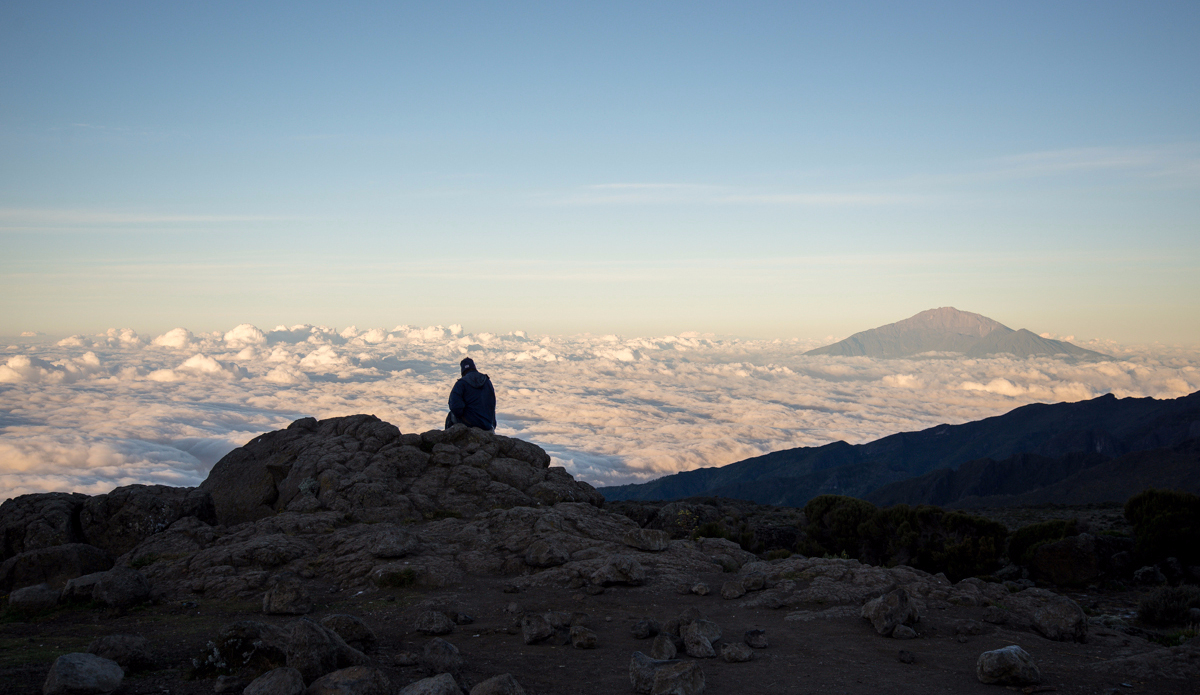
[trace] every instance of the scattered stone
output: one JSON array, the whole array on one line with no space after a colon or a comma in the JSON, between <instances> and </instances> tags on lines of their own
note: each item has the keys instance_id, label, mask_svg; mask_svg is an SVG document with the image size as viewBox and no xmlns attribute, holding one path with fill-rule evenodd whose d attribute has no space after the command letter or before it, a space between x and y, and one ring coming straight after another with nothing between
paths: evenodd
<instances>
[{"instance_id":1,"label":"scattered stone","mask_svg":"<svg viewBox=\"0 0 1200 695\"><path fill-rule=\"evenodd\" d=\"M1018 686L1038 684L1041 679L1040 672L1029 654L1017 645L1011 645L1001 649L982 653L977 662L977 676L981 683Z\"/></svg>"},{"instance_id":2,"label":"scattered stone","mask_svg":"<svg viewBox=\"0 0 1200 695\"><path fill-rule=\"evenodd\" d=\"M441 674L445 673L457 677L460 673L464 665L464 659L456 646L440 638L434 637L424 647L420 662L425 671L430 674Z\"/></svg>"},{"instance_id":3,"label":"scattered stone","mask_svg":"<svg viewBox=\"0 0 1200 695\"><path fill-rule=\"evenodd\" d=\"M361 665L346 668L329 673L312 682L306 690L304 695L391 695L392 691L390 681L384 673L376 668ZM461 695L461 691L457 689L446 692ZM430 691L430 695L434 693L441 695L441 691ZM406 688L402 693L408 693Z\"/></svg>"},{"instance_id":4,"label":"scattered stone","mask_svg":"<svg viewBox=\"0 0 1200 695\"><path fill-rule=\"evenodd\" d=\"M661 629L661 625L656 621L651 618L643 618L635 623L631 629L632 636L636 639L646 639L657 635Z\"/></svg>"},{"instance_id":5,"label":"scattered stone","mask_svg":"<svg viewBox=\"0 0 1200 695\"><path fill-rule=\"evenodd\" d=\"M705 690L705 681L702 669L697 662L688 661L686 662L676 662L665 665L655 671L651 691L652 695L697 695Z\"/></svg>"},{"instance_id":6,"label":"scattered stone","mask_svg":"<svg viewBox=\"0 0 1200 695\"><path fill-rule=\"evenodd\" d=\"M361 619L355 616L347 614L334 614L325 617L320 621L321 625L336 632L348 645L363 652L371 651L374 647L376 642L376 636L369 626Z\"/></svg>"},{"instance_id":7,"label":"scattered stone","mask_svg":"<svg viewBox=\"0 0 1200 695\"><path fill-rule=\"evenodd\" d=\"M426 635L444 635L449 634L454 631L455 626L452 620L440 611L428 610L419 614L414 624L414 629Z\"/></svg>"},{"instance_id":8,"label":"scattered stone","mask_svg":"<svg viewBox=\"0 0 1200 695\"><path fill-rule=\"evenodd\" d=\"M668 660L676 658L677 654L677 648L675 644L675 640L669 635L661 632L654 640L650 649L650 657L657 660Z\"/></svg>"},{"instance_id":9,"label":"scattered stone","mask_svg":"<svg viewBox=\"0 0 1200 695\"><path fill-rule=\"evenodd\" d=\"M607 562L593 573L590 580L593 585L606 586L613 584L624 584L632 586L642 585L646 579L646 572L640 563L630 555L614 555L609 558Z\"/></svg>"},{"instance_id":10,"label":"scattered stone","mask_svg":"<svg viewBox=\"0 0 1200 695\"><path fill-rule=\"evenodd\" d=\"M910 651L904 650L899 650L898 657L898 662L906 664L913 664L916 658L914 653Z\"/></svg>"},{"instance_id":11,"label":"scattered stone","mask_svg":"<svg viewBox=\"0 0 1200 695\"><path fill-rule=\"evenodd\" d=\"M910 599L907 591L902 588L898 588L878 598L867 602L863 607L861 613L862 617L871 621L879 635L890 636L898 625L910 625L919 621L920 617L917 607Z\"/></svg>"},{"instance_id":12,"label":"scattered stone","mask_svg":"<svg viewBox=\"0 0 1200 695\"><path fill-rule=\"evenodd\" d=\"M147 640L143 636L135 635L115 634L100 637L92 641L88 648L88 653L111 660L119 664L126 673L142 670L154 670L155 662Z\"/></svg>"},{"instance_id":13,"label":"scattered stone","mask_svg":"<svg viewBox=\"0 0 1200 695\"><path fill-rule=\"evenodd\" d=\"M723 599L732 600L740 598L746 594L742 581L736 580L723 582L721 589L721 595Z\"/></svg>"},{"instance_id":14,"label":"scattered stone","mask_svg":"<svg viewBox=\"0 0 1200 695\"><path fill-rule=\"evenodd\" d=\"M708 595L710 592L710 588L706 583L698 582L691 586L690 591L693 594L704 596Z\"/></svg>"},{"instance_id":15,"label":"scattered stone","mask_svg":"<svg viewBox=\"0 0 1200 695\"><path fill-rule=\"evenodd\" d=\"M470 691L469 695L526 695L526 692L511 674L501 674L490 678L481 682L473 687Z\"/></svg>"},{"instance_id":16,"label":"scattered stone","mask_svg":"<svg viewBox=\"0 0 1200 695\"><path fill-rule=\"evenodd\" d=\"M728 663L738 663L750 661L753 657L753 650L747 645L740 642L731 642L723 645L721 651L721 658Z\"/></svg>"},{"instance_id":17,"label":"scattered stone","mask_svg":"<svg viewBox=\"0 0 1200 695\"><path fill-rule=\"evenodd\" d=\"M686 653L693 658L714 658L716 654L711 642L705 635L699 624L700 621L694 621L681 629L681 635L683 639Z\"/></svg>"},{"instance_id":18,"label":"scattered stone","mask_svg":"<svg viewBox=\"0 0 1200 695\"><path fill-rule=\"evenodd\" d=\"M755 649L763 649L768 647L769 645L765 630L761 629L755 629L744 632L744 642L749 646Z\"/></svg>"},{"instance_id":19,"label":"scattered stone","mask_svg":"<svg viewBox=\"0 0 1200 695\"><path fill-rule=\"evenodd\" d=\"M61 593L46 583L42 583L17 589L10 593L8 598L9 610L21 616L31 616L54 608L57 604Z\"/></svg>"},{"instance_id":20,"label":"scattered stone","mask_svg":"<svg viewBox=\"0 0 1200 695\"><path fill-rule=\"evenodd\" d=\"M595 632L582 626L574 626L570 628L569 636L571 645L577 649L594 649L597 645L597 636Z\"/></svg>"},{"instance_id":21,"label":"scattered stone","mask_svg":"<svg viewBox=\"0 0 1200 695\"><path fill-rule=\"evenodd\" d=\"M539 614L526 614L521 621L521 631L523 639L526 645L531 645L549 638L554 634L554 628L544 616Z\"/></svg>"},{"instance_id":22,"label":"scattered stone","mask_svg":"<svg viewBox=\"0 0 1200 695\"><path fill-rule=\"evenodd\" d=\"M916 631L907 625L897 625L893 630L891 637L895 639L907 640L908 639L915 639L918 635Z\"/></svg>"},{"instance_id":23,"label":"scattered stone","mask_svg":"<svg viewBox=\"0 0 1200 695\"><path fill-rule=\"evenodd\" d=\"M281 667L267 672L254 680L245 689L243 695L304 695L306 689L302 675L295 668Z\"/></svg>"},{"instance_id":24,"label":"scattered stone","mask_svg":"<svg viewBox=\"0 0 1200 695\"><path fill-rule=\"evenodd\" d=\"M92 654L80 653L69 653L58 657L51 666L48 677L43 686L43 695L106 695L119 689L125 673L116 662Z\"/></svg>"},{"instance_id":25,"label":"scattered stone","mask_svg":"<svg viewBox=\"0 0 1200 695\"><path fill-rule=\"evenodd\" d=\"M92 595L94 599L112 608L124 609L143 602L150 598L150 584L146 577L136 570L125 567L116 567L102 574L95 584Z\"/></svg>"}]
</instances>

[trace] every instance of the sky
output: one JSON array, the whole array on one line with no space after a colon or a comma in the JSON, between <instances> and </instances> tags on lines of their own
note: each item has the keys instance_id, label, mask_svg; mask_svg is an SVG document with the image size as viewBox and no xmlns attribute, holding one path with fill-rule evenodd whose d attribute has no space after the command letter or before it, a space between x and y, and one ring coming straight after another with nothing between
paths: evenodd
<instances>
[{"instance_id":1,"label":"sky","mask_svg":"<svg viewBox=\"0 0 1200 695\"><path fill-rule=\"evenodd\" d=\"M1200 338L1200 5L1194 2L766 3L147 3L21 2L0 3L0 335L94 336L118 325L152 338L182 325L199 334L251 325L466 326L471 333L524 331L543 336L667 336L693 332L760 340L841 337L943 305L978 312L1016 328L1132 344L1195 345ZM27 358L82 359L21 348Z\"/></svg>"}]
</instances>

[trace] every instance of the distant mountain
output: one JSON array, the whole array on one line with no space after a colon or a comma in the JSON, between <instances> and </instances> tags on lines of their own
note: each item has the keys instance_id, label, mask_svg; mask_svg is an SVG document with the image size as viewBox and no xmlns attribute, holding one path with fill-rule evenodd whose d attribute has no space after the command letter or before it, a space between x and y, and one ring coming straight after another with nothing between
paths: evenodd
<instances>
[{"instance_id":1,"label":"distant mountain","mask_svg":"<svg viewBox=\"0 0 1200 695\"><path fill-rule=\"evenodd\" d=\"M999 416L959 425L941 425L921 431L900 433L857 446L840 441L818 447L805 447L776 452L719 467L687 471L640 484L600 488L608 500L666 500L697 496L720 496L782 506L801 506L816 495L830 493L864 497L890 484L915 478L940 469L956 469L972 461L1004 462L1020 455L1039 456L1009 462L1019 473L1005 476L1015 479L1024 474L1049 486L1084 469L1132 453L1172 447L1200 436L1200 392L1176 399L1131 398L1119 399L1111 394L1078 403L1029 404ZM944 484L970 489L971 481L985 475L968 472L962 481ZM1036 478L1051 461L1059 472ZM1006 495L1031 489L1000 488ZM1103 458L1088 459L1086 454L1096 454ZM924 490L919 483L913 489Z\"/></svg>"},{"instance_id":2,"label":"distant mountain","mask_svg":"<svg viewBox=\"0 0 1200 695\"><path fill-rule=\"evenodd\" d=\"M1079 347L1071 343L1043 338L1025 329L1014 330L987 317L949 307L942 307L921 312L905 320L857 333L839 342L808 351L808 355L859 356L886 358L906 357L931 352L953 352L975 357L999 354L1009 354L1021 357L1040 355L1059 355L1082 359L1107 359L1106 355Z\"/></svg>"}]
</instances>

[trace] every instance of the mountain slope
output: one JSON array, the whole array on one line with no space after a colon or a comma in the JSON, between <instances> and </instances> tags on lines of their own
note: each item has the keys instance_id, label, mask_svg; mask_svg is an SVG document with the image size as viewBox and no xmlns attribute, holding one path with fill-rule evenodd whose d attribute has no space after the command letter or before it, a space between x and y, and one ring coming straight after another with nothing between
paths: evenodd
<instances>
[{"instance_id":1,"label":"mountain slope","mask_svg":"<svg viewBox=\"0 0 1200 695\"><path fill-rule=\"evenodd\" d=\"M862 356L885 358L905 357L932 352L954 352L976 357L998 354L1011 354L1021 358L1039 355L1057 355L1083 359L1106 359L1105 355L1076 346L1071 343L1043 338L1025 329L1014 330L985 316L948 307L942 307L921 312L905 320L857 333L839 342L808 351L807 355Z\"/></svg>"},{"instance_id":2,"label":"mountain slope","mask_svg":"<svg viewBox=\"0 0 1200 695\"><path fill-rule=\"evenodd\" d=\"M828 492L862 497L885 485L919 476L940 468L954 469L968 462L986 459L999 462L1022 453L1055 459L1074 453L1094 452L1111 458L1132 452L1172 446L1200 435L1200 392L1176 399L1130 398L1118 399L1110 394L1086 402L1026 405L1003 415L959 425L941 425L921 431L900 433L857 446L838 441L819 447L804 447L767 454L721 467L687 471L640 484L601 488L606 499L658 500L704 495L733 497L768 504L799 506L814 496Z\"/></svg>"}]
</instances>

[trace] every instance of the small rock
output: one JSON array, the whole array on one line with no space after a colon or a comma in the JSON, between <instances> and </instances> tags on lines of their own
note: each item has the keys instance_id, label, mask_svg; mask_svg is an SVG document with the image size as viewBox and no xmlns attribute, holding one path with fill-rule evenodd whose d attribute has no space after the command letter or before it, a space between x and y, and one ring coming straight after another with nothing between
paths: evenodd
<instances>
[{"instance_id":1,"label":"small rock","mask_svg":"<svg viewBox=\"0 0 1200 695\"><path fill-rule=\"evenodd\" d=\"M434 674L448 673L455 677L460 673L464 665L464 659L456 646L440 638L433 638L425 645L420 662L427 673Z\"/></svg>"},{"instance_id":2,"label":"small rock","mask_svg":"<svg viewBox=\"0 0 1200 695\"><path fill-rule=\"evenodd\" d=\"M711 643L699 626L699 621L694 621L681 629L681 633L684 643L685 650L688 655L695 658L712 658L717 655Z\"/></svg>"},{"instance_id":3,"label":"small rock","mask_svg":"<svg viewBox=\"0 0 1200 695\"><path fill-rule=\"evenodd\" d=\"M503 593L510 594L520 593L520 588L513 584L509 584L502 588Z\"/></svg>"},{"instance_id":4,"label":"small rock","mask_svg":"<svg viewBox=\"0 0 1200 695\"><path fill-rule=\"evenodd\" d=\"M242 695L303 695L306 689L303 678L299 671L293 668L281 667L269 671L255 679L245 689Z\"/></svg>"},{"instance_id":5,"label":"small rock","mask_svg":"<svg viewBox=\"0 0 1200 695\"><path fill-rule=\"evenodd\" d=\"M912 652L905 650L899 650L898 657L899 662L906 664L913 664L915 661L915 656Z\"/></svg>"},{"instance_id":6,"label":"small rock","mask_svg":"<svg viewBox=\"0 0 1200 695\"><path fill-rule=\"evenodd\" d=\"M311 612L313 607L312 601L299 576L289 573L279 577L274 584L264 593L262 609L264 614L275 615L302 615Z\"/></svg>"},{"instance_id":7,"label":"small rock","mask_svg":"<svg viewBox=\"0 0 1200 695\"><path fill-rule=\"evenodd\" d=\"M756 649L764 649L769 645L765 630L761 629L755 629L744 632L744 642L749 646Z\"/></svg>"},{"instance_id":8,"label":"small rock","mask_svg":"<svg viewBox=\"0 0 1200 695\"><path fill-rule=\"evenodd\" d=\"M526 644L530 645L547 639L554 634L554 628L550 623L543 615L535 614L528 614L522 617L521 624L521 630L523 639Z\"/></svg>"},{"instance_id":9,"label":"small rock","mask_svg":"<svg viewBox=\"0 0 1200 695\"><path fill-rule=\"evenodd\" d=\"M453 620L456 625L467 625L472 624L476 621L473 616L463 613L454 613Z\"/></svg>"},{"instance_id":10,"label":"small rock","mask_svg":"<svg viewBox=\"0 0 1200 695\"><path fill-rule=\"evenodd\" d=\"M645 639L657 635L661 629L661 625L656 621L650 618L643 618L634 624L631 629L632 636L637 639Z\"/></svg>"},{"instance_id":11,"label":"small rock","mask_svg":"<svg viewBox=\"0 0 1200 695\"><path fill-rule=\"evenodd\" d=\"M58 657L51 667L43 688L43 695L106 695L115 691L120 686L124 676L122 669L116 662L92 654L78 653L70 653Z\"/></svg>"},{"instance_id":12,"label":"small rock","mask_svg":"<svg viewBox=\"0 0 1200 695\"><path fill-rule=\"evenodd\" d=\"M89 653L114 661L119 664L126 673L133 671L154 669L155 663L147 641L143 636L116 634L100 637L92 641L88 648Z\"/></svg>"},{"instance_id":13,"label":"small rock","mask_svg":"<svg viewBox=\"0 0 1200 695\"><path fill-rule=\"evenodd\" d=\"M721 589L721 595L723 599L730 600L741 598L746 592L741 581L731 580L723 583Z\"/></svg>"},{"instance_id":14,"label":"small rock","mask_svg":"<svg viewBox=\"0 0 1200 695\"><path fill-rule=\"evenodd\" d=\"M414 624L414 629L424 634L431 635L443 635L450 634L454 629L454 623L443 612L430 610L419 614Z\"/></svg>"},{"instance_id":15,"label":"small rock","mask_svg":"<svg viewBox=\"0 0 1200 695\"><path fill-rule=\"evenodd\" d=\"M691 586L690 591L693 594L704 596L708 595L710 593L710 589L707 584L702 582L699 582Z\"/></svg>"},{"instance_id":16,"label":"small rock","mask_svg":"<svg viewBox=\"0 0 1200 695\"><path fill-rule=\"evenodd\" d=\"M686 662L676 662L663 666L655 671L651 691L652 695L697 695L705 690L705 681L702 669L697 662L688 661Z\"/></svg>"},{"instance_id":17,"label":"small rock","mask_svg":"<svg viewBox=\"0 0 1200 695\"><path fill-rule=\"evenodd\" d=\"M577 649L594 649L597 644L597 635L593 631L581 626L575 626L570 628L569 638L573 647Z\"/></svg>"},{"instance_id":18,"label":"small rock","mask_svg":"<svg viewBox=\"0 0 1200 695\"><path fill-rule=\"evenodd\" d=\"M721 656L724 661L728 663L738 663L750 661L753 657L753 651L748 645L738 642L732 642L723 645L721 651Z\"/></svg>"},{"instance_id":19,"label":"small rock","mask_svg":"<svg viewBox=\"0 0 1200 695\"><path fill-rule=\"evenodd\" d=\"M58 603L60 592L55 590L47 582L21 588L14 591L9 595L9 609L22 616L30 616L54 608Z\"/></svg>"},{"instance_id":20,"label":"small rock","mask_svg":"<svg viewBox=\"0 0 1200 695\"><path fill-rule=\"evenodd\" d=\"M677 654L677 650L674 639L668 634L662 633L655 637L650 649L650 657L657 660L668 660L676 658Z\"/></svg>"},{"instance_id":21,"label":"small rock","mask_svg":"<svg viewBox=\"0 0 1200 695\"><path fill-rule=\"evenodd\" d=\"M982 653L977 662L977 676L981 683L1019 686L1037 684L1041 679L1039 670L1028 653L1015 644L1001 649Z\"/></svg>"},{"instance_id":22,"label":"small rock","mask_svg":"<svg viewBox=\"0 0 1200 695\"><path fill-rule=\"evenodd\" d=\"M390 695L392 691L390 681L381 670L367 666L353 666L326 674L310 684L304 695ZM447 691L447 695L451 693L461 695L461 691L456 689L453 691ZM431 695L435 692L441 695L441 691L431 691Z\"/></svg>"},{"instance_id":23,"label":"small rock","mask_svg":"<svg viewBox=\"0 0 1200 695\"><path fill-rule=\"evenodd\" d=\"M526 691L522 688L513 676L509 674L501 674L490 678L481 682L472 688L469 695L526 695Z\"/></svg>"},{"instance_id":24,"label":"small rock","mask_svg":"<svg viewBox=\"0 0 1200 695\"><path fill-rule=\"evenodd\" d=\"M897 625L893 630L891 637L895 639L907 640L916 638L918 636L915 630L906 625Z\"/></svg>"}]
</instances>

